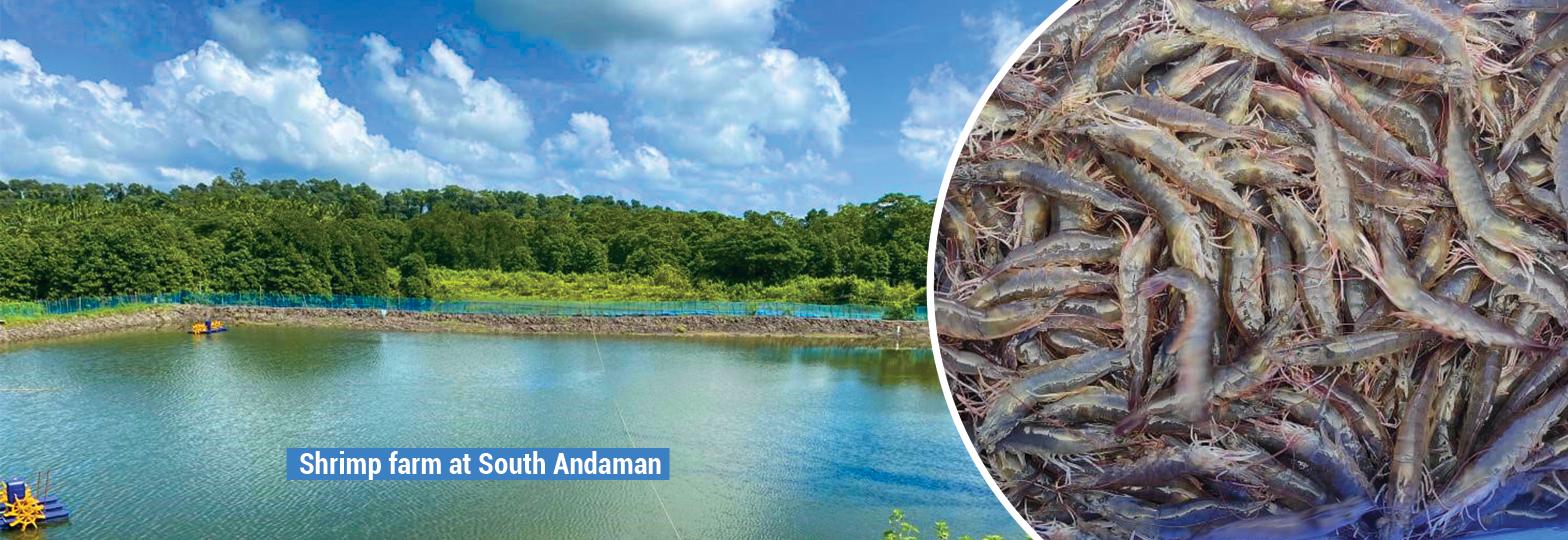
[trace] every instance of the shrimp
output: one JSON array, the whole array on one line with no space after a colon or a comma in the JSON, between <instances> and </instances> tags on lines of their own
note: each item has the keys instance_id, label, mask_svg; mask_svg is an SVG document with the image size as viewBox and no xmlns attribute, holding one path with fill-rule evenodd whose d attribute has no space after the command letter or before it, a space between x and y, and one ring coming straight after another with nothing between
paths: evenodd
<instances>
[{"instance_id":1,"label":"shrimp","mask_svg":"<svg viewBox=\"0 0 1568 540\"><path fill-rule=\"evenodd\" d=\"M1521 202L1532 210L1556 220L1560 223L1568 223L1568 214L1558 197L1553 191L1541 188L1531 183L1522 175L1508 174L1510 184L1521 198Z\"/></svg>"},{"instance_id":2,"label":"shrimp","mask_svg":"<svg viewBox=\"0 0 1568 540\"><path fill-rule=\"evenodd\" d=\"M1225 46L1272 63L1283 73L1290 71L1290 63L1286 54L1272 43L1258 34L1233 14L1211 8L1192 0L1166 0L1176 24L1210 43Z\"/></svg>"},{"instance_id":3,"label":"shrimp","mask_svg":"<svg viewBox=\"0 0 1568 540\"><path fill-rule=\"evenodd\" d=\"M1329 385L1326 389L1326 396L1331 398L1329 403L1339 410L1354 430L1370 455L1383 459L1387 454L1388 436L1384 422L1384 413L1363 395L1351 387L1348 381L1341 379L1338 383Z\"/></svg>"},{"instance_id":4,"label":"shrimp","mask_svg":"<svg viewBox=\"0 0 1568 540\"><path fill-rule=\"evenodd\" d=\"M1179 406L1191 420L1199 417L1211 391L1209 374L1212 347L1219 322L1218 296L1209 282L1187 270L1177 268L1166 270L1147 278L1139 288L1139 298L1144 301L1172 286L1182 292L1186 306L1185 317L1175 339L1180 375L1178 379L1178 395L1183 404Z\"/></svg>"},{"instance_id":5,"label":"shrimp","mask_svg":"<svg viewBox=\"0 0 1568 540\"><path fill-rule=\"evenodd\" d=\"M1377 119L1363 107L1347 89L1340 83L1306 71L1297 71L1294 79L1303 90L1303 100L1315 101L1329 117L1371 149L1377 157L1431 178L1441 179L1447 174L1438 164L1428 159L1416 157L1400 142L1378 123Z\"/></svg>"},{"instance_id":6,"label":"shrimp","mask_svg":"<svg viewBox=\"0 0 1568 540\"><path fill-rule=\"evenodd\" d=\"M1515 60L1515 65L1524 65L1540 55L1552 52L1568 45L1568 25L1563 22L1568 19L1558 18L1558 22L1538 33L1533 41L1523 50L1519 54Z\"/></svg>"},{"instance_id":7,"label":"shrimp","mask_svg":"<svg viewBox=\"0 0 1568 540\"><path fill-rule=\"evenodd\" d=\"M1137 498L1124 495L1110 495L1104 497L1086 498L1092 508L1103 509L1111 520L1134 532L1137 537L1160 538L1182 538L1188 535L1185 529L1222 521L1228 522L1253 514L1264 506L1253 503L1233 503L1207 498L1156 506L1148 504Z\"/></svg>"},{"instance_id":8,"label":"shrimp","mask_svg":"<svg viewBox=\"0 0 1568 540\"><path fill-rule=\"evenodd\" d=\"M1052 230L1059 232L1070 231L1083 231L1087 232L1099 229L1101 224L1098 217L1094 214L1092 205L1085 203L1061 200L1055 200L1051 204L1050 214L1052 218Z\"/></svg>"},{"instance_id":9,"label":"shrimp","mask_svg":"<svg viewBox=\"0 0 1568 540\"><path fill-rule=\"evenodd\" d=\"M1131 201L1118 196L1093 183L1076 178L1065 172L1042 164L1016 159L1010 159L981 164L978 169L982 177L996 179L1004 182L1034 189L1052 197L1090 204L1110 212L1141 213L1137 205Z\"/></svg>"},{"instance_id":10,"label":"shrimp","mask_svg":"<svg viewBox=\"0 0 1568 540\"><path fill-rule=\"evenodd\" d=\"M1427 460L1430 464L1428 468L1433 479L1433 484L1442 485L1448 481L1458 464L1457 443L1454 436L1460 416L1459 411L1463 397L1463 384L1467 378L1458 375L1468 369L1473 356L1457 360L1451 376L1446 377L1437 399L1432 437ZM1442 347L1454 350L1443 354L1455 354L1461 345L1457 343L1449 343Z\"/></svg>"},{"instance_id":11,"label":"shrimp","mask_svg":"<svg viewBox=\"0 0 1568 540\"><path fill-rule=\"evenodd\" d=\"M1371 482L1341 444L1324 436L1317 430L1291 422L1279 420L1271 421L1255 420L1242 425L1239 432L1265 448L1275 452L1284 452L1307 464L1331 491L1343 499L1369 496L1372 492Z\"/></svg>"},{"instance_id":12,"label":"shrimp","mask_svg":"<svg viewBox=\"0 0 1568 540\"><path fill-rule=\"evenodd\" d=\"M1475 268L1461 268L1455 270L1437 281L1433 286L1431 292L1435 297L1456 302L1465 302L1478 292L1479 288L1487 279L1485 275Z\"/></svg>"},{"instance_id":13,"label":"shrimp","mask_svg":"<svg viewBox=\"0 0 1568 540\"><path fill-rule=\"evenodd\" d=\"M1391 38L1397 36L1400 30L1405 27L1400 17L1388 13L1366 12L1334 12L1326 14L1294 21L1263 32L1262 36L1280 46L1286 43L1309 43L1314 44L1339 41L1351 42L1366 38Z\"/></svg>"},{"instance_id":14,"label":"shrimp","mask_svg":"<svg viewBox=\"0 0 1568 540\"><path fill-rule=\"evenodd\" d=\"M1421 240L1411 264L1413 273L1423 288L1431 288L1447 268L1448 261L1456 230L1453 214L1449 212L1437 212L1428 218Z\"/></svg>"},{"instance_id":15,"label":"shrimp","mask_svg":"<svg viewBox=\"0 0 1568 540\"><path fill-rule=\"evenodd\" d=\"M940 349L940 356L944 366L953 372L999 380L1005 379L1013 374L1011 370L998 366L982 355L943 345Z\"/></svg>"},{"instance_id":16,"label":"shrimp","mask_svg":"<svg viewBox=\"0 0 1568 540\"><path fill-rule=\"evenodd\" d=\"M1026 133L1032 136L1062 128L1067 126L1066 122L1073 119L1090 104L1099 92L1099 82L1111 68L1116 57L1115 52L1121 50L1121 43L1125 40L1124 36L1116 35L1093 49L1089 54L1077 61L1068 77L1067 83L1055 94L1049 98L1048 102L1032 121Z\"/></svg>"},{"instance_id":17,"label":"shrimp","mask_svg":"<svg viewBox=\"0 0 1568 540\"><path fill-rule=\"evenodd\" d=\"M1017 234L1014 245L1028 244L1039 241L1048 233L1050 200L1041 193L1029 192L1020 196L1020 200L1018 204L1018 216L1015 221L1017 225L1015 229Z\"/></svg>"},{"instance_id":18,"label":"shrimp","mask_svg":"<svg viewBox=\"0 0 1568 540\"><path fill-rule=\"evenodd\" d=\"M1144 225L1128 242L1121 252L1115 283L1121 308L1123 339L1129 354L1132 372L1127 401L1135 406L1140 401L1149 374L1153 367L1149 352L1149 331L1150 318L1147 303L1140 299L1137 293L1139 285L1151 271L1160 247L1161 228L1152 219L1145 221Z\"/></svg>"},{"instance_id":19,"label":"shrimp","mask_svg":"<svg viewBox=\"0 0 1568 540\"><path fill-rule=\"evenodd\" d=\"M1195 444L1179 447L1167 447L1147 453L1135 460L1100 467L1100 472L1080 478L1072 486L1080 488L1097 488L1143 486L1157 486L1184 476L1211 476L1218 475L1263 457L1261 452L1229 450L1205 444Z\"/></svg>"},{"instance_id":20,"label":"shrimp","mask_svg":"<svg viewBox=\"0 0 1568 540\"><path fill-rule=\"evenodd\" d=\"M1225 11L1233 13L1242 18L1248 20L1273 17L1289 19L1316 16L1327 13L1328 9L1323 0L1223 0L1215 3L1216 7Z\"/></svg>"},{"instance_id":21,"label":"shrimp","mask_svg":"<svg viewBox=\"0 0 1568 540\"><path fill-rule=\"evenodd\" d=\"M1016 73L1007 73L999 83L997 90L997 97L1010 102L1027 107L1029 106L1043 104L1046 98L1046 94L1038 85Z\"/></svg>"},{"instance_id":22,"label":"shrimp","mask_svg":"<svg viewBox=\"0 0 1568 540\"><path fill-rule=\"evenodd\" d=\"M1164 228L1171 255L1177 265L1188 270L1205 279L1218 279L1217 262L1219 257L1214 254L1208 238L1208 229L1196 208L1139 161L1119 152L1102 149L1101 154L1106 165L1134 191L1136 195L1148 204L1154 216Z\"/></svg>"},{"instance_id":23,"label":"shrimp","mask_svg":"<svg viewBox=\"0 0 1568 540\"><path fill-rule=\"evenodd\" d=\"M1496 418L1514 418L1525 408L1533 403L1551 387L1558 384L1564 373L1568 371L1568 347L1562 347L1550 354L1541 356L1512 386L1506 400L1498 410Z\"/></svg>"},{"instance_id":24,"label":"shrimp","mask_svg":"<svg viewBox=\"0 0 1568 540\"><path fill-rule=\"evenodd\" d=\"M1345 87L1353 98L1363 104L1364 109L1375 114L1392 133L1407 144L1413 152L1423 157L1436 157L1438 150L1437 127L1426 111L1410 99L1399 97L1359 76L1352 70L1329 68L1328 72Z\"/></svg>"},{"instance_id":25,"label":"shrimp","mask_svg":"<svg viewBox=\"0 0 1568 540\"><path fill-rule=\"evenodd\" d=\"M1371 269L1367 274L1391 302L1402 311L1401 315L1427 328L1447 336L1485 345L1536 350L1544 349L1543 345L1521 335L1506 326L1478 314L1466 307L1448 299L1438 297L1422 289L1403 259L1403 253L1391 247L1390 243L1380 239L1376 254L1368 246L1367 255L1372 262Z\"/></svg>"},{"instance_id":26,"label":"shrimp","mask_svg":"<svg viewBox=\"0 0 1568 540\"><path fill-rule=\"evenodd\" d=\"M1487 13L1491 12L1524 10L1548 13L1568 13L1568 2L1561 0L1483 0L1465 6L1463 10L1465 14Z\"/></svg>"},{"instance_id":27,"label":"shrimp","mask_svg":"<svg viewBox=\"0 0 1568 540\"><path fill-rule=\"evenodd\" d=\"M1306 107L1309 119L1313 123L1312 134L1316 144L1313 153L1319 197L1319 213L1322 217L1330 246L1347 262L1354 266L1364 265L1365 261L1357 254L1363 242L1359 224L1352 219L1353 207L1350 183L1343 156L1340 152L1337 136L1327 114L1320 108L1306 99Z\"/></svg>"},{"instance_id":28,"label":"shrimp","mask_svg":"<svg viewBox=\"0 0 1568 540\"><path fill-rule=\"evenodd\" d=\"M1405 417L1399 423L1399 432L1394 438L1394 456L1389 464L1388 509L1384 511L1380 530L1382 538L1401 538L1410 533L1410 522L1422 497L1421 478L1428 447L1432 442L1433 422L1439 386L1443 381L1443 364L1438 357L1427 363L1419 385L1410 397L1410 407L1405 407Z\"/></svg>"},{"instance_id":29,"label":"shrimp","mask_svg":"<svg viewBox=\"0 0 1568 540\"><path fill-rule=\"evenodd\" d=\"M1125 441L1111 433L1111 429L1100 426L1089 426L1078 428L1063 428L1031 424L1023 424L995 444L998 451L1015 453L1042 458L1050 462L1055 462L1063 457L1078 456L1107 450L1127 445Z\"/></svg>"},{"instance_id":30,"label":"shrimp","mask_svg":"<svg viewBox=\"0 0 1568 540\"><path fill-rule=\"evenodd\" d=\"M985 418L976 429L976 444L989 449L1013 431L1037 404L1061 398L1065 392L1077 389L1115 371L1126 367L1127 355L1125 351L1108 349L1083 354L1054 362L1026 371L1002 389L989 401Z\"/></svg>"},{"instance_id":31,"label":"shrimp","mask_svg":"<svg viewBox=\"0 0 1568 540\"><path fill-rule=\"evenodd\" d=\"M1499 167L1505 169L1511 166L1524 147L1525 140L1532 135L1541 132L1550 121L1561 113L1568 104L1568 62L1564 62L1554 68L1540 86L1535 98L1525 112L1514 121L1506 137L1498 158Z\"/></svg>"},{"instance_id":32,"label":"shrimp","mask_svg":"<svg viewBox=\"0 0 1568 540\"><path fill-rule=\"evenodd\" d=\"M1401 176L1375 175L1347 160L1345 167L1350 174L1352 194L1355 200L1364 204L1387 208L1402 214L1422 214L1430 212L1437 208L1450 208L1455 205L1449 193L1441 186Z\"/></svg>"},{"instance_id":33,"label":"shrimp","mask_svg":"<svg viewBox=\"0 0 1568 540\"><path fill-rule=\"evenodd\" d=\"M965 303L973 307L980 308L1017 300L1101 294L1112 291L1113 286L1110 276L1070 267L1036 267L1004 272L983 280L975 291L965 299Z\"/></svg>"},{"instance_id":34,"label":"shrimp","mask_svg":"<svg viewBox=\"0 0 1568 540\"><path fill-rule=\"evenodd\" d=\"M1306 306L1307 319L1324 335L1336 335L1340 333L1339 300L1333 273L1333 262L1330 256L1330 248L1321 231L1299 201L1289 197L1273 194L1269 197L1276 217L1282 221L1283 228L1298 259L1299 293Z\"/></svg>"},{"instance_id":35,"label":"shrimp","mask_svg":"<svg viewBox=\"0 0 1568 540\"><path fill-rule=\"evenodd\" d=\"M1104 322L1094 318L1057 314L1053 312L1061 299L1029 300L1000 304L979 310L940 296L933 306L933 316L942 335L960 339L981 340L997 339L1013 335L1032 327L1097 326L1108 326Z\"/></svg>"},{"instance_id":36,"label":"shrimp","mask_svg":"<svg viewBox=\"0 0 1568 540\"><path fill-rule=\"evenodd\" d=\"M1215 166L1215 170L1232 183L1267 189L1288 189L1309 187L1312 183L1302 176L1293 168L1287 164L1271 160L1253 158L1237 152L1231 152L1222 156Z\"/></svg>"},{"instance_id":37,"label":"shrimp","mask_svg":"<svg viewBox=\"0 0 1568 540\"><path fill-rule=\"evenodd\" d=\"M1010 252L988 271L984 277L989 278L1014 269L1053 265L1097 264L1112 261L1118 256L1123 239L1077 230L1070 230L1052 234L1039 241L1022 246Z\"/></svg>"},{"instance_id":38,"label":"shrimp","mask_svg":"<svg viewBox=\"0 0 1568 540\"><path fill-rule=\"evenodd\" d=\"M1111 423L1125 416L1129 412L1126 396L1100 386L1089 386L1070 393L1067 397L1038 407L1035 417L1046 422L1057 422L1065 424L1104 423Z\"/></svg>"},{"instance_id":39,"label":"shrimp","mask_svg":"<svg viewBox=\"0 0 1568 540\"><path fill-rule=\"evenodd\" d=\"M1214 378L1213 393L1215 397L1228 400L1243 398L1267 382L1270 376L1279 365L1274 355L1274 350L1294 328L1296 323L1296 310L1271 322L1267 328L1263 329L1255 342L1250 345L1235 359L1221 368Z\"/></svg>"},{"instance_id":40,"label":"shrimp","mask_svg":"<svg viewBox=\"0 0 1568 540\"><path fill-rule=\"evenodd\" d=\"M1127 10L1135 7L1137 2L1133 0L1104 0L1093 2L1086 2L1067 11L1041 36L1040 42L1054 49L1062 50L1071 49L1075 57L1080 51L1073 46L1085 41L1109 22L1120 24L1125 21L1120 20Z\"/></svg>"},{"instance_id":41,"label":"shrimp","mask_svg":"<svg viewBox=\"0 0 1568 540\"><path fill-rule=\"evenodd\" d=\"M1425 343L1430 337L1429 333L1419 330L1384 330L1358 333L1307 342L1274 351L1280 362L1286 365L1328 367L1346 366L1403 352Z\"/></svg>"},{"instance_id":42,"label":"shrimp","mask_svg":"<svg viewBox=\"0 0 1568 540\"><path fill-rule=\"evenodd\" d=\"M1233 184L1221 177L1210 164L1165 130L1142 124L1141 126L1099 125L1088 128L1087 133L1098 142L1146 160L1195 195L1213 204L1228 215L1265 227L1275 226L1248 206L1235 191Z\"/></svg>"},{"instance_id":43,"label":"shrimp","mask_svg":"<svg viewBox=\"0 0 1568 540\"><path fill-rule=\"evenodd\" d=\"M1469 371L1467 407L1460 421L1459 438L1457 442L1457 455L1466 456L1471 455L1475 442L1475 438L1491 414L1504 360L1504 350L1489 349L1481 357L1479 368Z\"/></svg>"},{"instance_id":44,"label":"shrimp","mask_svg":"<svg viewBox=\"0 0 1568 540\"><path fill-rule=\"evenodd\" d=\"M1565 122L1561 133L1559 133L1552 157L1552 167L1555 189L1563 208L1568 211L1568 122Z\"/></svg>"},{"instance_id":45,"label":"shrimp","mask_svg":"<svg viewBox=\"0 0 1568 540\"><path fill-rule=\"evenodd\" d=\"M1251 120L1253 111L1252 98L1258 70L1257 62L1249 61L1240 64L1225 85L1219 86L1217 93L1209 104L1207 108L1214 111L1220 118L1231 125L1239 126ZM1267 134L1263 129L1251 126L1239 127L1245 137L1260 138ZM1209 141L1217 145L1220 141ZM1216 152L1204 152L1210 154Z\"/></svg>"},{"instance_id":46,"label":"shrimp","mask_svg":"<svg viewBox=\"0 0 1568 540\"><path fill-rule=\"evenodd\" d=\"M1521 265L1517 258L1481 242L1471 244L1468 250L1482 272L1495 281L1508 287L1519 294L1522 298L1544 309L1559 321L1568 323L1568 284L1553 274L1538 267Z\"/></svg>"},{"instance_id":47,"label":"shrimp","mask_svg":"<svg viewBox=\"0 0 1568 540\"><path fill-rule=\"evenodd\" d=\"M1068 297L1058 307L1056 312L1065 315L1073 315L1096 319L1109 323L1115 323L1123 320L1122 310L1116 299L1100 296L1090 296L1086 297Z\"/></svg>"},{"instance_id":48,"label":"shrimp","mask_svg":"<svg viewBox=\"0 0 1568 540\"><path fill-rule=\"evenodd\" d=\"M1322 58L1338 64L1366 71L1373 74L1397 80L1424 85L1437 84L1455 86L1468 83L1471 75L1448 63L1419 57L1382 55L1358 50L1315 45L1303 42L1284 42L1280 46L1307 55Z\"/></svg>"},{"instance_id":49,"label":"shrimp","mask_svg":"<svg viewBox=\"0 0 1568 540\"><path fill-rule=\"evenodd\" d=\"M1052 351L1060 355L1069 356L1106 348L1110 346L1110 340L1102 333L1090 330L1071 328L1059 328L1057 329L1049 329L1041 333L1041 341Z\"/></svg>"},{"instance_id":50,"label":"shrimp","mask_svg":"<svg viewBox=\"0 0 1568 540\"><path fill-rule=\"evenodd\" d=\"M1297 305L1297 292L1296 277L1292 269L1293 256L1289 241L1283 233L1275 231L1263 231L1263 235L1265 275L1264 279L1267 292L1268 314L1270 320L1276 320L1299 309Z\"/></svg>"},{"instance_id":51,"label":"shrimp","mask_svg":"<svg viewBox=\"0 0 1568 540\"><path fill-rule=\"evenodd\" d=\"M1174 60L1193 54L1205 45L1194 36L1183 32L1166 31L1145 34L1140 36L1121 52L1115 63L1101 82L1100 87L1109 90L1132 90L1150 69Z\"/></svg>"},{"instance_id":52,"label":"shrimp","mask_svg":"<svg viewBox=\"0 0 1568 540\"><path fill-rule=\"evenodd\" d=\"M1264 293L1264 257L1260 237L1250 224L1233 221L1230 228L1223 293L1226 308L1232 319L1246 336L1253 336L1262 331L1266 321Z\"/></svg>"},{"instance_id":53,"label":"shrimp","mask_svg":"<svg viewBox=\"0 0 1568 540\"><path fill-rule=\"evenodd\" d=\"M1568 520L1568 388L1568 11L1553 11L1553 0L1083 0L1000 77L998 89L982 101L982 123L965 141L937 230L932 318L959 422L1012 504L1042 535L1177 539L1258 537L1453 538L1500 526ZM999 165L1010 158L1058 174L1035 182L1002 179ZM1113 366L1067 367L1094 354L1118 354Z\"/></svg>"},{"instance_id":54,"label":"shrimp","mask_svg":"<svg viewBox=\"0 0 1568 540\"><path fill-rule=\"evenodd\" d=\"M1271 540L1308 540L1326 537L1338 530L1354 523L1372 509L1372 505L1366 498L1356 498L1332 504L1324 505L1297 513L1269 515L1220 526L1194 536L1191 540L1252 540L1264 538Z\"/></svg>"},{"instance_id":55,"label":"shrimp","mask_svg":"<svg viewBox=\"0 0 1568 540\"><path fill-rule=\"evenodd\" d=\"M1568 385L1562 385L1545 396L1541 400L1508 423L1487 448L1477 455L1439 495L1425 517L1440 527L1469 507L1484 500L1495 491L1512 472L1525 461L1529 453L1568 406Z\"/></svg>"},{"instance_id":56,"label":"shrimp","mask_svg":"<svg viewBox=\"0 0 1568 540\"><path fill-rule=\"evenodd\" d=\"M1230 433L1221 436L1224 445L1236 451L1244 452L1259 456L1250 461L1245 468L1232 469L1229 475L1251 484L1267 486L1270 494L1276 496L1290 509L1304 509L1329 503L1332 499L1317 482L1301 473L1281 463L1262 448L1247 438L1235 433Z\"/></svg>"},{"instance_id":57,"label":"shrimp","mask_svg":"<svg viewBox=\"0 0 1568 540\"><path fill-rule=\"evenodd\" d=\"M1123 114L1179 132L1194 132L1225 139L1261 138L1263 134L1260 128L1234 125L1207 111L1167 97L1129 94L1107 97L1099 103L1111 111Z\"/></svg>"},{"instance_id":58,"label":"shrimp","mask_svg":"<svg viewBox=\"0 0 1568 540\"><path fill-rule=\"evenodd\" d=\"M1214 45L1206 45L1167 70L1157 81L1150 85L1151 92L1174 98L1181 98L1191 93L1206 80L1231 65L1234 61L1219 62L1219 58L1225 53L1226 48Z\"/></svg>"},{"instance_id":59,"label":"shrimp","mask_svg":"<svg viewBox=\"0 0 1568 540\"><path fill-rule=\"evenodd\" d=\"M1554 238L1534 225L1518 221L1501 213L1492 204L1490 195L1470 148L1472 137L1469 128L1456 110L1457 106L1451 103L1446 124L1445 144L1443 154L1444 164L1448 169L1447 184L1453 195L1460 216L1471 233L1506 251L1519 255L1540 251L1568 252L1568 243Z\"/></svg>"}]
</instances>

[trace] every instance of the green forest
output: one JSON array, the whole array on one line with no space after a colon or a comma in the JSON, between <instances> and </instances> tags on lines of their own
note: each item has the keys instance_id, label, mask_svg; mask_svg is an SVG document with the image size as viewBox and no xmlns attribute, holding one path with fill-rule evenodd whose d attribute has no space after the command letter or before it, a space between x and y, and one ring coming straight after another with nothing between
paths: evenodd
<instances>
[{"instance_id":1,"label":"green forest","mask_svg":"<svg viewBox=\"0 0 1568 540\"><path fill-rule=\"evenodd\" d=\"M782 212L747 212L741 217L712 211L684 211L598 196L579 197L448 188L386 192L332 180L251 180L239 169L206 183L163 190L137 184L64 185L23 179L0 183L0 299L31 300L184 291L292 293L449 298L599 300L758 300L896 305L920 301L933 203L912 195L889 194L874 202L844 205L834 211L814 210L799 218Z\"/></svg>"}]
</instances>

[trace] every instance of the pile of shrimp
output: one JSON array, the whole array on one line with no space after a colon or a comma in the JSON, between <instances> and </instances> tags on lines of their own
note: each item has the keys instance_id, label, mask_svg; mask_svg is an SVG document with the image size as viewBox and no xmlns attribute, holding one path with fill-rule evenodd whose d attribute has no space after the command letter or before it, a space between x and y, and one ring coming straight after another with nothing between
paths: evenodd
<instances>
[{"instance_id":1,"label":"pile of shrimp","mask_svg":"<svg viewBox=\"0 0 1568 540\"><path fill-rule=\"evenodd\" d=\"M941 206L932 305L941 358L968 436L1010 501L1046 538L1449 538L1490 530L1559 526L1568 521L1568 346L1568 133L1563 132L1568 90L1568 0L1082 0L1063 15L1008 68L969 133Z\"/></svg>"}]
</instances>

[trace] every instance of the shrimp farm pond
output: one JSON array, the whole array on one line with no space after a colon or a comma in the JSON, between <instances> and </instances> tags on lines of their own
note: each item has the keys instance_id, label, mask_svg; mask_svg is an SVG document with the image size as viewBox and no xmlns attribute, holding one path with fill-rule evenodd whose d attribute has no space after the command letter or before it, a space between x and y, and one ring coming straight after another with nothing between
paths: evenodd
<instances>
[{"instance_id":1,"label":"shrimp farm pond","mask_svg":"<svg viewBox=\"0 0 1568 540\"><path fill-rule=\"evenodd\" d=\"M469 538L676 538L671 522L684 538L878 538L893 507L924 523L947 519L955 531L1018 536L1020 531L980 478L955 432L929 352L824 346L800 342L695 338L533 337L242 327L216 337L194 337L172 331L119 334L0 348L0 413L11 422L0 442L0 475L21 476L52 470L53 491L72 504L71 521L9 538L293 537L386 538L411 534ZM670 479L656 484L669 518L647 482L585 481L286 481L283 450L295 447L628 447L628 433L638 446L671 448Z\"/></svg>"},{"instance_id":2,"label":"shrimp farm pond","mask_svg":"<svg viewBox=\"0 0 1568 540\"><path fill-rule=\"evenodd\" d=\"M1045 536L1235 539L1266 538L1454 538L1501 530L1561 530L1568 517L1568 345L1568 115L1568 2L1561 0L1083 0L1060 14L999 78L966 138L941 209L932 307L955 407L993 476L1014 506Z\"/></svg>"}]
</instances>

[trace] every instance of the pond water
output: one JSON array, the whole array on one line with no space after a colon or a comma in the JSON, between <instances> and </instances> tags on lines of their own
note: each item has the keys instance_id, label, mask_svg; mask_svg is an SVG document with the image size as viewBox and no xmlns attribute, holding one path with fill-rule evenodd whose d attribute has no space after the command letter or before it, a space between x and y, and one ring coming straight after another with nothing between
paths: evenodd
<instances>
[{"instance_id":1,"label":"pond water","mask_svg":"<svg viewBox=\"0 0 1568 540\"><path fill-rule=\"evenodd\" d=\"M209 339L169 333L128 334L0 349L0 475L13 476L53 469L55 491L73 511L72 522L46 527L38 537L388 537L415 534L471 538L674 538L671 521L684 538L879 538L891 508L902 508L924 529L944 518L961 534L1023 536L976 472L952 425L929 352L812 346L801 343L728 340L486 336L244 327ZM671 448L671 480L658 482L528 481L335 482L283 480L285 447L626 447L637 446Z\"/></svg>"}]
</instances>

